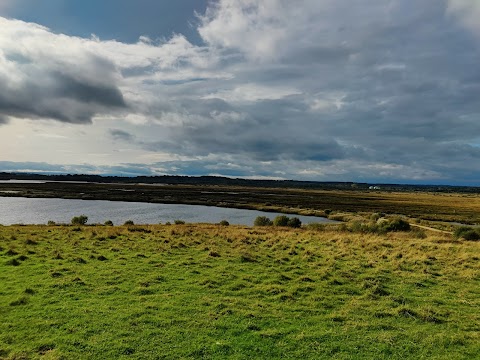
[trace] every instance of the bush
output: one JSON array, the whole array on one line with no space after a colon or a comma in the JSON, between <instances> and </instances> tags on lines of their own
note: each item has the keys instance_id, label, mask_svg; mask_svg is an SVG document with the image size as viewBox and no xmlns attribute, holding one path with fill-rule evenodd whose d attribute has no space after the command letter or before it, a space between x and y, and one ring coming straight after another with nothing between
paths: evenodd
<instances>
[{"instance_id":1,"label":"bush","mask_svg":"<svg viewBox=\"0 0 480 360\"><path fill-rule=\"evenodd\" d=\"M409 231L410 229L410 224L406 221L400 218L394 218L384 225L386 231Z\"/></svg>"},{"instance_id":2,"label":"bush","mask_svg":"<svg viewBox=\"0 0 480 360\"><path fill-rule=\"evenodd\" d=\"M325 209L324 211L325 215L330 215L332 212L332 210L330 209Z\"/></svg>"},{"instance_id":3,"label":"bush","mask_svg":"<svg viewBox=\"0 0 480 360\"><path fill-rule=\"evenodd\" d=\"M114 225L112 221L110 220L106 220L108 221L105 221L104 225L107 226L113 226Z\"/></svg>"},{"instance_id":4,"label":"bush","mask_svg":"<svg viewBox=\"0 0 480 360\"><path fill-rule=\"evenodd\" d=\"M302 224L301 220L297 217L294 217L288 220L288 226L294 228L300 228Z\"/></svg>"},{"instance_id":5,"label":"bush","mask_svg":"<svg viewBox=\"0 0 480 360\"><path fill-rule=\"evenodd\" d=\"M258 216L255 220L254 222L254 226L269 226L273 225L273 223L268 217L264 216Z\"/></svg>"},{"instance_id":6,"label":"bush","mask_svg":"<svg viewBox=\"0 0 480 360\"><path fill-rule=\"evenodd\" d=\"M467 226L459 226L461 227L457 227L454 232L454 236L455 238L459 238L463 237L463 234L468 232L471 231L472 228Z\"/></svg>"},{"instance_id":7,"label":"bush","mask_svg":"<svg viewBox=\"0 0 480 360\"><path fill-rule=\"evenodd\" d=\"M381 214L379 213L373 213L372 215L371 213L370 220L377 222L375 221L377 221L381 218L382 218Z\"/></svg>"},{"instance_id":8,"label":"bush","mask_svg":"<svg viewBox=\"0 0 480 360\"><path fill-rule=\"evenodd\" d=\"M227 220L224 220L220 221L219 225L224 226L228 226L230 225L228 221Z\"/></svg>"},{"instance_id":9,"label":"bush","mask_svg":"<svg viewBox=\"0 0 480 360\"><path fill-rule=\"evenodd\" d=\"M281 226L285 227L288 226L289 221L290 221L289 217L288 217L284 215L280 215L276 217L275 218L273 221L273 225L276 226Z\"/></svg>"},{"instance_id":10,"label":"bush","mask_svg":"<svg viewBox=\"0 0 480 360\"><path fill-rule=\"evenodd\" d=\"M129 226L130 225L134 225L134 224L133 220L129 220L125 221L124 225Z\"/></svg>"},{"instance_id":11,"label":"bush","mask_svg":"<svg viewBox=\"0 0 480 360\"><path fill-rule=\"evenodd\" d=\"M480 240L480 234L476 231L472 229L472 230L469 231L464 233L462 237L466 240L473 241L475 241Z\"/></svg>"},{"instance_id":12,"label":"bush","mask_svg":"<svg viewBox=\"0 0 480 360\"><path fill-rule=\"evenodd\" d=\"M365 223L361 221L352 221L349 225L348 230L352 232L384 234L388 232L405 231L410 231L410 224L406 221L400 218L395 218L390 220L383 217L374 222Z\"/></svg>"},{"instance_id":13,"label":"bush","mask_svg":"<svg viewBox=\"0 0 480 360\"><path fill-rule=\"evenodd\" d=\"M84 215L80 215L80 216L73 217L71 220L71 223L74 225L85 225L87 223L88 219L88 217Z\"/></svg>"},{"instance_id":14,"label":"bush","mask_svg":"<svg viewBox=\"0 0 480 360\"><path fill-rule=\"evenodd\" d=\"M348 230L355 233L372 233L379 234L386 233L387 231L385 227L377 224L378 223L364 223L360 221L354 221L349 224Z\"/></svg>"},{"instance_id":15,"label":"bush","mask_svg":"<svg viewBox=\"0 0 480 360\"><path fill-rule=\"evenodd\" d=\"M184 225L185 223L185 221L183 220L174 220L174 224L179 225Z\"/></svg>"},{"instance_id":16,"label":"bush","mask_svg":"<svg viewBox=\"0 0 480 360\"><path fill-rule=\"evenodd\" d=\"M51 220L50 219L47 223L48 226L55 226L56 224L56 222Z\"/></svg>"},{"instance_id":17,"label":"bush","mask_svg":"<svg viewBox=\"0 0 480 360\"><path fill-rule=\"evenodd\" d=\"M480 234L478 230L471 227L466 226L462 226L457 228L456 228L454 232L454 237L457 238L464 238L462 239L473 241L480 240Z\"/></svg>"}]
</instances>

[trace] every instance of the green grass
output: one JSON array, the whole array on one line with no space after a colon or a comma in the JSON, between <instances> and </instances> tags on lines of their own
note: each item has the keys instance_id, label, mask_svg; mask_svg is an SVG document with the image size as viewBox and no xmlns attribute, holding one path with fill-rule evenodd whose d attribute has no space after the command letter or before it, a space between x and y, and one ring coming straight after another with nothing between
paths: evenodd
<instances>
[{"instance_id":1,"label":"green grass","mask_svg":"<svg viewBox=\"0 0 480 360\"><path fill-rule=\"evenodd\" d=\"M119 226L22 226L0 227L0 359L7 359L279 359L480 359L480 243L456 240L436 234L420 240L410 233L356 234L327 228L321 231L294 229L229 227L209 225Z\"/></svg>"}]
</instances>

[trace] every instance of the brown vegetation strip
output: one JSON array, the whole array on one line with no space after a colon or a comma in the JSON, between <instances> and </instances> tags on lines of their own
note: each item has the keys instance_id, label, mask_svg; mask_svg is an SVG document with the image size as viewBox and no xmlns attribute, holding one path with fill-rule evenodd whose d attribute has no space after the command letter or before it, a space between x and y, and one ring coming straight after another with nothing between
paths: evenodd
<instances>
[{"instance_id":1,"label":"brown vegetation strip","mask_svg":"<svg viewBox=\"0 0 480 360\"><path fill-rule=\"evenodd\" d=\"M190 204L275 211L298 214L324 216L326 210L346 212L382 212L388 214L400 214L416 218L435 221L452 221L471 224L480 223L480 195L476 194L400 192L376 192L360 190L321 190L262 188L229 186L189 185L167 185L161 186L116 184L78 183L45 183L43 184L0 184L0 191L0 196L11 196L102 200ZM1 191L15 191L18 193L2 193Z\"/></svg>"}]
</instances>

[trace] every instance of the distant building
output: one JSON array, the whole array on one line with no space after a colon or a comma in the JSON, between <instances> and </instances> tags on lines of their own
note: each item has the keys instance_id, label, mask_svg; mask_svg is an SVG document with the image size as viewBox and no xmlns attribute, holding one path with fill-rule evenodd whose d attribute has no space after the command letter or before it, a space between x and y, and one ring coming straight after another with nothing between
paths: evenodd
<instances>
[{"instance_id":1,"label":"distant building","mask_svg":"<svg viewBox=\"0 0 480 360\"><path fill-rule=\"evenodd\" d=\"M372 190L380 190L381 189L380 186L369 186L369 189Z\"/></svg>"}]
</instances>

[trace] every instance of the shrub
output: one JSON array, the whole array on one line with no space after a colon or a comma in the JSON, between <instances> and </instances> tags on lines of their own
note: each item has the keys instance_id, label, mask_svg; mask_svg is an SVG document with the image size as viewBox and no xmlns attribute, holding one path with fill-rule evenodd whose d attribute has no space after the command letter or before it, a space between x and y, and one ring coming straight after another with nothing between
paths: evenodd
<instances>
[{"instance_id":1,"label":"shrub","mask_svg":"<svg viewBox=\"0 0 480 360\"><path fill-rule=\"evenodd\" d=\"M133 220L129 220L125 221L124 225L129 226L130 225L134 225L134 224Z\"/></svg>"},{"instance_id":2,"label":"shrub","mask_svg":"<svg viewBox=\"0 0 480 360\"><path fill-rule=\"evenodd\" d=\"M179 225L184 225L185 223L185 221L183 220L174 220L174 224Z\"/></svg>"},{"instance_id":3,"label":"shrub","mask_svg":"<svg viewBox=\"0 0 480 360\"><path fill-rule=\"evenodd\" d=\"M288 225L290 218L284 215L280 215L276 217L275 218L273 221L273 225L276 226L281 226L285 227L288 226Z\"/></svg>"},{"instance_id":4,"label":"shrub","mask_svg":"<svg viewBox=\"0 0 480 360\"><path fill-rule=\"evenodd\" d=\"M464 233L466 233L472 230L472 228L468 226L460 226L455 229L453 234L455 238L459 238L463 237Z\"/></svg>"},{"instance_id":5,"label":"shrub","mask_svg":"<svg viewBox=\"0 0 480 360\"><path fill-rule=\"evenodd\" d=\"M332 212L332 210L330 209L325 209L324 211L325 215L330 215Z\"/></svg>"},{"instance_id":6,"label":"shrub","mask_svg":"<svg viewBox=\"0 0 480 360\"><path fill-rule=\"evenodd\" d=\"M383 225L386 231L409 231L410 229L410 224L406 221L400 218L394 218L384 225Z\"/></svg>"},{"instance_id":7,"label":"shrub","mask_svg":"<svg viewBox=\"0 0 480 360\"><path fill-rule=\"evenodd\" d=\"M55 221L49 220L47 223L48 226L55 226L56 225Z\"/></svg>"},{"instance_id":8,"label":"shrub","mask_svg":"<svg viewBox=\"0 0 480 360\"><path fill-rule=\"evenodd\" d=\"M352 232L369 233L384 234L388 232L405 231L410 231L410 224L406 221L400 218L395 218L390 220L383 218L381 218L374 222L365 223L361 221L353 221L349 223L348 230Z\"/></svg>"},{"instance_id":9,"label":"shrub","mask_svg":"<svg viewBox=\"0 0 480 360\"><path fill-rule=\"evenodd\" d=\"M476 231L472 229L472 230L469 231L464 233L462 237L466 240L473 241L475 241L480 240L480 234Z\"/></svg>"},{"instance_id":10,"label":"shrub","mask_svg":"<svg viewBox=\"0 0 480 360\"><path fill-rule=\"evenodd\" d=\"M219 225L224 226L228 226L230 225L228 221L227 220L224 220L220 221Z\"/></svg>"},{"instance_id":11,"label":"shrub","mask_svg":"<svg viewBox=\"0 0 480 360\"><path fill-rule=\"evenodd\" d=\"M365 229L366 228L365 225L367 224L364 224L358 221L354 221L350 223L348 227L348 230L352 232L366 232Z\"/></svg>"},{"instance_id":12,"label":"shrub","mask_svg":"<svg viewBox=\"0 0 480 360\"><path fill-rule=\"evenodd\" d=\"M471 228L466 226L460 226L455 229L453 234L455 238L461 238L463 234L464 233L471 230Z\"/></svg>"},{"instance_id":13,"label":"shrub","mask_svg":"<svg viewBox=\"0 0 480 360\"><path fill-rule=\"evenodd\" d=\"M351 221L353 222L349 223L348 229L350 232L359 233L378 233L380 228L380 227L375 224L371 223L364 223L360 221Z\"/></svg>"},{"instance_id":14,"label":"shrub","mask_svg":"<svg viewBox=\"0 0 480 360\"><path fill-rule=\"evenodd\" d=\"M254 222L254 226L269 226L273 225L273 223L268 217L264 216L258 216L255 220Z\"/></svg>"},{"instance_id":15,"label":"shrub","mask_svg":"<svg viewBox=\"0 0 480 360\"><path fill-rule=\"evenodd\" d=\"M84 215L79 215L81 216L76 216L71 219L71 223L74 225L85 225L87 223L88 219L88 217Z\"/></svg>"},{"instance_id":16,"label":"shrub","mask_svg":"<svg viewBox=\"0 0 480 360\"><path fill-rule=\"evenodd\" d=\"M378 221L382 216L381 217L380 213L373 213L372 215L371 213L370 220L374 221Z\"/></svg>"},{"instance_id":17,"label":"shrub","mask_svg":"<svg viewBox=\"0 0 480 360\"><path fill-rule=\"evenodd\" d=\"M288 226L294 228L300 228L302 224L301 220L297 217L293 217L288 220Z\"/></svg>"},{"instance_id":18,"label":"shrub","mask_svg":"<svg viewBox=\"0 0 480 360\"><path fill-rule=\"evenodd\" d=\"M108 221L105 221L104 225L107 226L113 226L114 225L112 221L110 220L106 220Z\"/></svg>"},{"instance_id":19,"label":"shrub","mask_svg":"<svg viewBox=\"0 0 480 360\"><path fill-rule=\"evenodd\" d=\"M456 228L454 232L454 237L457 238L464 238L462 239L473 241L480 240L480 234L478 230L471 227L466 226L462 226L457 228Z\"/></svg>"}]
</instances>

